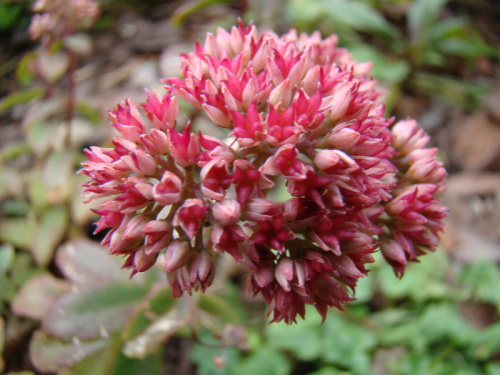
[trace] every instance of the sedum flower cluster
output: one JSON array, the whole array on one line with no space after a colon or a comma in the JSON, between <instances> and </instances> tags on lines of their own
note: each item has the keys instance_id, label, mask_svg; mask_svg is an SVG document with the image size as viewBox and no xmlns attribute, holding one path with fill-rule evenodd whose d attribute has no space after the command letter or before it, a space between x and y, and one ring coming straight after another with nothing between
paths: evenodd
<instances>
[{"instance_id":1,"label":"sedum flower cluster","mask_svg":"<svg viewBox=\"0 0 500 375\"><path fill-rule=\"evenodd\" d=\"M55 42L80 30L86 29L92 26L100 13L98 3L92 0L37 0L33 5L32 10L39 13L33 16L29 29L30 36L33 40L42 39L43 43L49 46Z\"/></svg>"},{"instance_id":2,"label":"sedum flower cluster","mask_svg":"<svg viewBox=\"0 0 500 375\"><path fill-rule=\"evenodd\" d=\"M147 92L147 100L138 107L129 99L110 112L111 123L122 135L113 139L111 148L90 147L81 172L89 177L85 191L90 200L101 199L96 232L110 228L101 244L110 248L110 253L126 256L125 265L133 274L151 269L162 252L162 262L175 297L209 287L216 271L214 260L218 253L227 253L249 270L248 288L254 295L261 294L268 304L272 321L295 322L298 315L304 318L306 304L312 304L324 318L330 305L341 309L344 302L352 301L357 280L367 274L366 264L374 261L372 255L378 248L398 275L402 275L408 262L436 248L447 210L437 199L444 189L445 169L436 159L437 149L425 148L429 138L413 119L397 122L383 117L384 105L375 81L369 75L370 64L355 63L347 51L338 47L336 35L323 40L319 33L299 35L293 30L281 37L269 31L259 34L254 25L245 26L241 23L228 31L219 29L215 35L208 34L203 44L197 43L193 52L182 56L183 78L164 79L166 93ZM229 134L224 141L192 129L178 114L178 99L184 100Z\"/></svg>"}]
</instances>

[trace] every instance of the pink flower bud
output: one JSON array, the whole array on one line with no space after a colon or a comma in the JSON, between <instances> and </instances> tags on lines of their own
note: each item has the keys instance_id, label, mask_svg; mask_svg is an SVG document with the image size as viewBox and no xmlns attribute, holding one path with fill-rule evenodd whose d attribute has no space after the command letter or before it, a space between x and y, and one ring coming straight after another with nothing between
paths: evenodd
<instances>
[{"instance_id":1,"label":"pink flower bud","mask_svg":"<svg viewBox=\"0 0 500 375\"><path fill-rule=\"evenodd\" d=\"M207 104L203 104L202 106L205 111L210 119L215 123L220 126L226 128L230 128L232 124L231 118L230 116L219 109L213 106Z\"/></svg>"},{"instance_id":2,"label":"pink flower bud","mask_svg":"<svg viewBox=\"0 0 500 375\"><path fill-rule=\"evenodd\" d=\"M346 112L353 97L352 94L350 84L346 83L340 88L336 90L334 94L324 98L323 99L320 109L326 110L328 118L334 121L339 120L343 117Z\"/></svg>"},{"instance_id":3,"label":"pink flower bud","mask_svg":"<svg viewBox=\"0 0 500 375\"><path fill-rule=\"evenodd\" d=\"M189 238L193 238L201 227L202 220L205 218L205 213L208 208L208 206L199 199L187 199L182 206L178 208L174 216L173 221L173 226L181 226L186 233Z\"/></svg>"},{"instance_id":4,"label":"pink flower bud","mask_svg":"<svg viewBox=\"0 0 500 375\"><path fill-rule=\"evenodd\" d=\"M314 158L314 164L321 170L326 172L330 174L341 174L350 173L354 171L360 169L356 162L352 158L342 151L338 150L322 150L317 152Z\"/></svg>"},{"instance_id":5,"label":"pink flower bud","mask_svg":"<svg viewBox=\"0 0 500 375\"><path fill-rule=\"evenodd\" d=\"M397 122L392 129L392 134L394 135L394 139L393 143L395 148L399 150L403 154L407 154L413 150L422 148L428 143L429 139L424 130L420 127L416 121L412 119L404 120Z\"/></svg>"},{"instance_id":6,"label":"pink flower bud","mask_svg":"<svg viewBox=\"0 0 500 375\"><path fill-rule=\"evenodd\" d=\"M291 84L290 79L287 78L281 83L272 91L271 91L269 99L269 103L273 105L278 105L276 104L281 103L281 107L285 108L289 106L291 99L292 93L291 88Z\"/></svg>"},{"instance_id":7,"label":"pink flower bud","mask_svg":"<svg viewBox=\"0 0 500 375\"><path fill-rule=\"evenodd\" d=\"M184 266L189 262L191 255L192 251L188 242L183 240L173 240L167 248L165 254L165 270L168 272L174 272Z\"/></svg>"},{"instance_id":8,"label":"pink flower bud","mask_svg":"<svg viewBox=\"0 0 500 375\"><path fill-rule=\"evenodd\" d=\"M361 135L356 131L349 128L345 127L340 129L336 130L336 127L328 136L328 144L333 148L343 150L349 149L354 146L355 146L358 141Z\"/></svg>"},{"instance_id":9,"label":"pink flower bud","mask_svg":"<svg viewBox=\"0 0 500 375\"><path fill-rule=\"evenodd\" d=\"M169 171L165 171L162 177L161 182L155 185L152 190L152 195L155 200L160 204L165 206L174 204L178 202L181 198L182 182L178 176L173 173Z\"/></svg>"},{"instance_id":10,"label":"pink flower bud","mask_svg":"<svg viewBox=\"0 0 500 375\"><path fill-rule=\"evenodd\" d=\"M274 266L271 264L267 263L263 263L258 266L258 267L253 276L259 286L259 287L264 288L268 286L275 278L274 273L275 275Z\"/></svg>"},{"instance_id":11,"label":"pink flower bud","mask_svg":"<svg viewBox=\"0 0 500 375\"><path fill-rule=\"evenodd\" d=\"M190 132L190 124L188 124L184 130L182 135L171 129L168 129L169 145L170 153L177 163L183 167L187 167L196 163L196 159L199 153L199 148L197 139L196 135Z\"/></svg>"},{"instance_id":12,"label":"pink flower bud","mask_svg":"<svg viewBox=\"0 0 500 375\"><path fill-rule=\"evenodd\" d=\"M225 199L221 201L216 203L215 203L212 209L212 213L216 221L223 226L237 223L239 221L241 214L241 209L240 205L236 200L230 199Z\"/></svg>"},{"instance_id":13,"label":"pink flower bud","mask_svg":"<svg viewBox=\"0 0 500 375\"><path fill-rule=\"evenodd\" d=\"M144 233L143 229L146 224L150 221L150 218L145 215L140 215L131 218L126 227L122 235L125 241L132 241L137 240L144 237Z\"/></svg>"},{"instance_id":14,"label":"pink flower bud","mask_svg":"<svg viewBox=\"0 0 500 375\"><path fill-rule=\"evenodd\" d=\"M282 258L278 263L275 270L275 274L276 280L281 286L287 292L291 290L290 286L290 282L293 278L294 270L294 262L289 258Z\"/></svg>"},{"instance_id":15,"label":"pink flower bud","mask_svg":"<svg viewBox=\"0 0 500 375\"><path fill-rule=\"evenodd\" d=\"M155 263L156 262L157 254L149 255L146 253L144 247L140 247L135 253L134 260L134 269L138 272L144 272L151 268Z\"/></svg>"},{"instance_id":16,"label":"pink flower bud","mask_svg":"<svg viewBox=\"0 0 500 375\"><path fill-rule=\"evenodd\" d=\"M402 276L406 267L407 261L406 257L405 252L401 246L397 241L393 240L387 240L382 242L381 246L381 250L383 255L387 262L393 266L395 271L397 275Z\"/></svg>"},{"instance_id":17,"label":"pink flower bud","mask_svg":"<svg viewBox=\"0 0 500 375\"><path fill-rule=\"evenodd\" d=\"M195 255L193 261L188 265L190 281L192 285L199 285L203 292L207 287L211 285L214 275L214 264L212 256L206 251L201 251Z\"/></svg>"}]
</instances>

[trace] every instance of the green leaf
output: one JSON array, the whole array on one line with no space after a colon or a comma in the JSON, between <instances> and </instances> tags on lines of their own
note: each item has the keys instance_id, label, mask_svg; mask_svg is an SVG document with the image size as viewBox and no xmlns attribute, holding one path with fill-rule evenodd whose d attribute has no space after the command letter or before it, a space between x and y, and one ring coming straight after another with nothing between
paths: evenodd
<instances>
[{"instance_id":1,"label":"green leaf","mask_svg":"<svg viewBox=\"0 0 500 375\"><path fill-rule=\"evenodd\" d=\"M292 325L288 325L284 323L274 323L268 326L266 330L266 334L268 345L272 348L280 350L286 350L291 352L300 360L309 361L321 356L322 350L321 317L309 307L306 314L307 316L305 321L300 321L296 324Z\"/></svg>"},{"instance_id":2,"label":"green leaf","mask_svg":"<svg viewBox=\"0 0 500 375\"><path fill-rule=\"evenodd\" d=\"M77 113L93 124L99 124L102 118L101 113L95 106L88 103L82 101L78 101L76 104L75 109Z\"/></svg>"},{"instance_id":3,"label":"green leaf","mask_svg":"<svg viewBox=\"0 0 500 375\"><path fill-rule=\"evenodd\" d=\"M72 366L84 358L94 354L104 349L108 345L109 340L102 339L86 342L76 339L69 343L63 342L51 337L42 331L38 330L34 334L30 343L30 358L35 367L42 372L57 372L60 368Z\"/></svg>"},{"instance_id":4,"label":"green leaf","mask_svg":"<svg viewBox=\"0 0 500 375\"><path fill-rule=\"evenodd\" d=\"M369 303L373 298L375 290L375 286L372 279L368 276L359 279L356 286L355 292L355 296L356 300L350 303L354 306Z\"/></svg>"},{"instance_id":5,"label":"green leaf","mask_svg":"<svg viewBox=\"0 0 500 375\"><path fill-rule=\"evenodd\" d=\"M134 306L141 301L145 293L144 287L131 282L126 283L114 283L106 285L99 289L83 289L83 287L75 287L73 292L67 294L60 298L52 305L43 322L43 328L50 334L62 340L70 340L75 337L81 340L90 340L100 338L106 338L120 329L125 325Z\"/></svg>"},{"instance_id":6,"label":"green leaf","mask_svg":"<svg viewBox=\"0 0 500 375\"><path fill-rule=\"evenodd\" d=\"M322 330L323 335L322 346L322 359L329 364L335 364L347 368L352 369L355 374L361 374L366 375L373 374L371 367L371 359L369 353L376 345L378 340L373 332L353 322L348 321L341 315L337 313L332 313L327 317Z\"/></svg>"},{"instance_id":7,"label":"green leaf","mask_svg":"<svg viewBox=\"0 0 500 375\"><path fill-rule=\"evenodd\" d=\"M89 35L82 33L78 33L65 37L63 41L65 47L78 55L83 56L89 56L92 52L92 40Z\"/></svg>"},{"instance_id":8,"label":"green leaf","mask_svg":"<svg viewBox=\"0 0 500 375\"><path fill-rule=\"evenodd\" d=\"M500 375L500 363L496 362L486 363L486 375Z\"/></svg>"},{"instance_id":9,"label":"green leaf","mask_svg":"<svg viewBox=\"0 0 500 375\"><path fill-rule=\"evenodd\" d=\"M129 358L124 355L120 352L118 358L114 371L113 375L137 375L141 374L154 375L159 375L163 373L163 355L162 351L158 351L158 352L142 359L137 359Z\"/></svg>"},{"instance_id":10,"label":"green leaf","mask_svg":"<svg viewBox=\"0 0 500 375\"><path fill-rule=\"evenodd\" d=\"M444 299L454 297L450 292L450 288L445 283L445 275L441 270L448 266L449 261L447 255L443 252L438 251L435 253L428 254L422 258L420 263L410 264L407 269L404 276L400 279L395 276L391 268L385 265L377 270L377 276L379 280L383 294L392 299L399 299L408 297L415 301L425 301L429 299L441 298ZM422 280L425 280L425 287L422 287Z\"/></svg>"},{"instance_id":11,"label":"green leaf","mask_svg":"<svg viewBox=\"0 0 500 375\"><path fill-rule=\"evenodd\" d=\"M10 243L16 247L21 249L28 250L31 246L34 241L37 228L37 224L33 220L25 218L14 218L10 219L3 219L0 223L0 241Z\"/></svg>"},{"instance_id":12,"label":"green leaf","mask_svg":"<svg viewBox=\"0 0 500 375\"><path fill-rule=\"evenodd\" d=\"M55 139L59 138L57 129L58 125L52 122L47 122L41 121L32 124L27 130L27 142L30 147L34 152L36 154L41 156L47 154L55 144Z\"/></svg>"},{"instance_id":13,"label":"green leaf","mask_svg":"<svg viewBox=\"0 0 500 375\"><path fill-rule=\"evenodd\" d=\"M57 373L60 375L110 375L114 373L118 359L121 355L120 351L122 346L118 340L109 340L107 345L100 350L76 362L70 367L63 369Z\"/></svg>"},{"instance_id":14,"label":"green leaf","mask_svg":"<svg viewBox=\"0 0 500 375\"><path fill-rule=\"evenodd\" d=\"M295 25L300 24L304 29L305 25L317 22L325 16L322 5L321 0L289 0L286 4L288 12Z\"/></svg>"},{"instance_id":15,"label":"green leaf","mask_svg":"<svg viewBox=\"0 0 500 375\"><path fill-rule=\"evenodd\" d=\"M168 313L175 303L171 289L168 285L160 285L154 286L145 297L141 304L135 308L129 321L125 327L124 327L122 336L125 341L128 341L143 333L150 325Z\"/></svg>"},{"instance_id":16,"label":"green leaf","mask_svg":"<svg viewBox=\"0 0 500 375\"><path fill-rule=\"evenodd\" d=\"M47 186L43 182L38 171L34 171L34 173L30 174L27 179L27 186L29 199L32 208L36 214L41 214L53 204L49 198L49 191Z\"/></svg>"},{"instance_id":17,"label":"green leaf","mask_svg":"<svg viewBox=\"0 0 500 375\"><path fill-rule=\"evenodd\" d=\"M0 163L5 163L5 161L11 160L24 155L30 155L31 151L30 147L23 141L18 142L12 142L5 146L1 148L0 153Z\"/></svg>"},{"instance_id":18,"label":"green leaf","mask_svg":"<svg viewBox=\"0 0 500 375\"><path fill-rule=\"evenodd\" d=\"M8 243L7 243L0 245L0 277L3 277L11 268L14 262L15 256L15 250L13 245Z\"/></svg>"},{"instance_id":19,"label":"green leaf","mask_svg":"<svg viewBox=\"0 0 500 375\"><path fill-rule=\"evenodd\" d=\"M3 359L3 353L5 345L5 323L4 318L0 316L0 373L3 373L5 365L5 363Z\"/></svg>"},{"instance_id":20,"label":"green leaf","mask_svg":"<svg viewBox=\"0 0 500 375\"><path fill-rule=\"evenodd\" d=\"M333 367L327 366L329 367L324 367L319 370L312 373L307 374L309 375L350 375L353 373L349 372L343 371Z\"/></svg>"},{"instance_id":21,"label":"green leaf","mask_svg":"<svg viewBox=\"0 0 500 375\"><path fill-rule=\"evenodd\" d=\"M476 330L472 328L468 322L464 319L458 310L456 305L451 303L441 302L442 303L431 304L426 308L423 314L419 318L420 334L432 343L441 342L448 344L465 345L473 339L477 334Z\"/></svg>"},{"instance_id":22,"label":"green leaf","mask_svg":"<svg viewBox=\"0 0 500 375\"><path fill-rule=\"evenodd\" d=\"M474 40L455 37L457 38L451 38L440 40L438 44L438 47L441 52L445 54L467 58L471 58L475 59L483 56L492 57L498 58L499 53L497 49L484 43L484 42L478 40Z\"/></svg>"},{"instance_id":23,"label":"green leaf","mask_svg":"<svg viewBox=\"0 0 500 375\"><path fill-rule=\"evenodd\" d=\"M192 346L190 355L192 360L197 366L197 375L236 375L239 373L235 370L240 358L240 351L232 347L224 348L214 348L197 344ZM218 367L216 366L215 362L223 362L225 368ZM208 335L202 335L202 340L207 341L206 336Z\"/></svg>"},{"instance_id":24,"label":"green leaf","mask_svg":"<svg viewBox=\"0 0 500 375\"><path fill-rule=\"evenodd\" d=\"M5 277L1 277L3 278L0 278L0 300L2 301L9 302L15 297L16 293L16 286L12 278ZM0 302L0 307L1 309L2 305Z\"/></svg>"},{"instance_id":25,"label":"green leaf","mask_svg":"<svg viewBox=\"0 0 500 375\"><path fill-rule=\"evenodd\" d=\"M233 0L193 0L185 2L174 11L171 17L171 20L175 26L179 27L183 25L188 17L208 7L218 4L230 3Z\"/></svg>"},{"instance_id":26,"label":"green leaf","mask_svg":"<svg viewBox=\"0 0 500 375\"><path fill-rule=\"evenodd\" d=\"M50 274L44 273L33 277L25 283L15 297L12 303L12 311L17 315L32 318L30 319L41 320L45 316L50 309L53 303L64 294L70 291L70 285L67 281L56 278Z\"/></svg>"},{"instance_id":27,"label":"green leaf","mask_svg":"<svg viewBox=\"0 0 500 375\"><path fill-rule=\"evenodd\" d=\"M483 361L487 360L496 353L500 353L500 322L496 322L477 334L474 339L475 351L475 357L480 360Z\"/></svg>"},{"instance_id":28,"label":"green leaf","mask_svg":"<svg viewBox=\"0 0 500 375\"><path fill-rule=\"evenodd\" d=\"M384 17L373 8L359 1L347 0L321 0L323 11L330 21L334 24L342 24L350 27L355 30L370 32L385 36L394 37L398 37L398 31L388 22L384 18Z\"/></svg>"},{"instance_id":29,"label":"green leaf","mask_svg":"<svg viewBox=\"0 0 500 375\"><path fill-rule=\"evenodd\" d=\"M367 45L358 44L348 49L349 51L357 62L366 62L371 61L373 64L372 73L375 79L391 84L398 84L408 77L410 70L409 65L403 60L392 60L390 59L380 51Z\"/></svg>"},{"instance_id":30,"label":"green leaf","mask_svg":"<svg viewBox=\"0 0 500 375\"><path fill-rule=\"evenodd\" d=\"M47 187L53 192L55 201L62 202L69 193L70 185L69 186L70 177L74 172L73 168L74 158L73 152L69 151L54 151L48 158L44 166L42 173L42 178Z\"/></svg>"},{"instance_id":31,"label":"green leaf","mask_svg":"<svg viewBox=\"0 0 500 375\"><path fill-rule=\"evenodd\" d=\"M498 267L495 263L485 259L482 259L469 266L463 268L458 275L457 280L467 291L471 297L481 302L487 302L500 307L500 290L497 285L500 285L500 273Z\"/></svg>"},{"instance_id":32,"label":"green leaf","mask_svg":"<svg viewBox=\"0 0 500 375\"><path fill-rule=\"evenodd\" d=\"M62 206L54 206L42 214L38 228L35 241L32 247L32 252L35 262L40 266L47 266L51 261L56 248L60 243L66 232L67 227L69 223L69 215L66 208Z\"/></svg>"},{"instance_id":33,"label":"green leaf","mask_svg":"<svg viewBox=\"0 0 500 375\"><path fill-rule=\"evenodd\" d=\"M19 104L23 104L32 101L32 100L41 98L43 94L43 89L36 87L31 87L26 89L19 91L14 92L4 97L0 101L0 112L5 111Z\"/></svg>"},{"instance_id":34,"label":"green leaf","mask_svg":"<svg viewBox=\"0 0 500 375\"><path fill-rule=\"evenodd\" d=\"M233 305L229 303L223 298L214 294L201 294L199 297L198 308L202 310L220 318L226 323L239 324L241 323L241 316L238 310L238 305Z\"/></svg>"},{"instance_id":35,"label":"green leaf","mask_svg":"<svg viewBox=\"0 0 500 375\"><path fill-rule=\"evenodd\" d=\"M129 272L121 268L123 260L118 257L109 255L106 249L102 247L96 242L80 238L66 243L60 247L55 256L55 261L58 267L64 276L78 285L86 287L99 287L114 282L132 283L129 280ZM142 275L136 275L135 280L141 279L137 277Z\"/></svg>"},{"instance_id":36,"label":"green leaf","mask_svg":"<svg viewBox=\"0 0 500 375\"><path fill-rule=\"evenodd\" d=\"M488 88L483 85L454 78L432 74L417 72L411 82L416 91L426 96L430 95L440 97L454 105L457 105L465 109L472 110L477 109L481 104L485 95L489 92Z\"/></svg>"},{"instance_id":37,"label":"green leaf","mask_svg":"<svg viewBox=\"0 0 500 375\"><path fill-rule=\"evenodd\" d=\"M432 41L438 41L443 39L468 36L466 32L468 25L466 18L462 17L454 17L440 20L440 22L434 23L429 31L429 39Z\"/></svg>"},{"instance_id":38,"label":"green leaf","mask_svg":"<svg viewBox=\"0 0 500 375\"><path fill-rule=\"evenodd\" d=\"M152 324L140 335L131 340L126 343L123 351L126 356L132 358L137 358L141 359L156 352L158 348L165 343L178 331L188 325L185 314L178 309L173 308L166 314L154 320Z\"/></svg>"},{"instance_id":39,"label":"green leaf","mask_svg":"<svg viewBox=\"0 0 500 375\"><path fill-rule=\"evenodd\" d=\"M285 375L290 374L291 366L290 361L283 354L268 348L262 347L253 352L236 365L236 370L232 373L240 375L252 375L256 374L263 375Z\"/></svg>"},{"instance_id":40,"label":"green leaf","mask_svg":"<svg viewBox=\"0 0 500 375\"><path fill-rule=\"evenodd\" d=\"M12 4L5 2L0 2L0 29L2 31L11 29L15 27L23 11L23 7L18 4Z\"/></svg>"},{"instance_id":41,"label":"green leaf","mask_svg":"<svg viewBox=\"0 0 500 375\"><path fill-rule=\"evenodd\" d=\"M70 369L59 375L137 375L141 374L154 375L161 375L162 366L162 353L160 352L148 357L143 360L130 359L123 355L121 351L121 343L117 340L110 345L97 353L78 362Z\"/></svg>"},{"instance_id":42,"label":"green leaf","mask_svg":"<svg viewBox=\"0 0 500 375\"><path fill-rule=\"evenodd\" d=\"M10 274L12 280L16 286L21 286L29 279L38 273L43 272L41 269L34 267L31 256L26 253L17 252L15 258L14 263L11 268Z\"/></svg>"},{"instance_id":43,"label":"green leaf","mask_svg":"<svg viewBox=\"0 0 500 375\"><path fill-rule=\"evenodd\" d=\"M4 201L2 205L2 209L3 213L6 217L22 217L26 216L29 211L30 207L27 201L21 200L7 199L9 200Z\"/></svg>"},{"instance_id":44,"label":"green leaf","mask_svg":"<svg viewBox=\"0 0 500 375\"><path fill-rule=\"evenodd\" d=\"M411 38L420 43L424 43L424 39L431 26L436 23L443 9L446 4L447 0L414 0L410 8L408 14L408 28Z\"/></svg>"},{"instance_id":45,"label":"green leaf","mask_svg":"<svg viewBox=\"0 0 500 375\"><path fill-rule=\"evenodd\" d=\"M5 167L0 168L0 200L10 197L22 196L23 184L23 177L19 171Z\"/></svg>"},{"instance_id":46,"label":"green leaf","mask_svg":"<svg viewBox=\"0 0 500 375\"><path fill-rule=\"evenodd\" d=\"M34 79L34 75L31 69L31 64L35 61L37 57L37 52L33 51L24 55L18 65L16 71L16 77L22 87L26 87L32 84Z\"/></svg>"},{"instance_id":47,"label":"green leaf","mask_svg":"<svg viewBox=\"0 0 500 375\"><path fill-rule=\"evenodd\" d=\"M47 123L56 118L60 119L67 109L67 97L63 95L53 95L52 97L46 98L37 101L36 112L35 110L26 112L23 118L24 127L27 131L36 123ZM55 144L60 144L61 140L61 136L60 135L64 129L64 123L58 122L58 132L51 134L53 135Z\"/></svg>"},{"instance_id":48,"label":"green leaf","mask_svg":"<svg viewBox=\"0 0 500 375\"><path fill-rule=\"evenodd\" d=\"M62 51L58 51L53 53L40 53L37 60L40 74L48 81L54 83L63 77L67 72L69 65L69 60L68 55Z\"/></svg>"},{"instance_id":49,"label":"green leaf","mask_svg":"<svg viewBox=\"0 0 500 375\"><path fill-rule=\"evenodd\" d=\"M404 320L400 320L391 325L390 328L381 332L380 339L382 344L391 346L403 344L412 347L414 351L422 351L431 346L441 344L456 347L465 346L472 341L477 333L460 314L456 305L446 302L441 302L430 304L421 310L414 309L406 315Z\"/></svg>"}]
</instances>

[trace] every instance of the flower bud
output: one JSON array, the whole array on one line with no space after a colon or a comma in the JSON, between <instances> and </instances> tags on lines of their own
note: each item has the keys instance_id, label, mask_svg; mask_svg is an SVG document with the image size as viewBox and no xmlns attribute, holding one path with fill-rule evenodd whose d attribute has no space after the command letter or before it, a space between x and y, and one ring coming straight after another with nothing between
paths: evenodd
<instances>
[{"instance_id":1,"label":"flower bud","mask_svg":"<svg viewBox=\"0 0 500 375\"><path fill-rule=\"evenodd\" d=\"M157 258L157 254L149 255L146 253L144 247L140 247L142 248L137 249L135 253L134 260L134 269L138 272L144 272L151 268L155 263Z\"/></svg>"},{"instance_id":2,"label":"flower bud","mask_svg":"<svg viewBox=\"0 0 500 375\"><path fill-rule=\"evenodd\" d=\"M253 275L254 278L258 285L262 288L264 288L268 286L274 279L274 272L275 268L272 264L268 263L261 263L263 264L259 264L257 269Z\"/></svg>"},{"instance_id":3,"label":"flower bud","mask_svg":"<svg viewBox=\"0 0 500 375\"><path fill-rule=\"evenodd\" d=\"M171 242L167 248L165 254L165 270L168 272L174 272L187 264L190 259L191 255L191 249L189 243L185 241L177 239Z\"/></svg>"},{"instance_id":4,"label":"flower bud","mask_svg":"<svg viewBox=\"0 0 500 375\"><path fill-rule=\"evenodd\" d=\"M407 262L406 254L402 247L396 240L390 239L391 240L386 240L382 242L381 246L381 250L384 257L390 265L392 265L394 269L397 274L402 275L406 266Z\"/></svg>"},{"instance_id":5,"label":"flower bud","mask_svg":"<svg viewBox=\"0 0 500 375\"><path fill-rule=\"evenodd\" d=\"M287 292L291 290L290 286L290 282L293 278L294 270L294 263L292 259L288 258L281 258L278 263L275 270L275 274L276 280L281 286Z\"/></svg>"},{"instance_id":6,"label":"flower bud","mask_svg":"<svg viewBox=\"0 0 500 375\"><path fill-rule=\"evenodd\" d=\"M181 198L182 182L178 176L173 173L169 171L165 171L162 177L161 182L155 185L152 190L152 194L154 199L160 204L165 206L174 204L178 202Z\"/></svg>"},{"instance_id":7,"label":"flower bud","mask_svg":"<svg viewBox=\"0 0 500 375\"><path fill-rule=\"evenodd\" d=\"M230 199L225 199L221 201L216 203L215 203L212 209L212 213L216 221L220 224L224 226L234 224L238 222L240 218L241 214L241 209L240 205L236 200Z\"/></svg>"},{"instance_id":8,"label":"flower bud","mask_svg":"<svg viewBox=\"0 0 500 375\"><path fill-rule=\"evenodd\" d=\"M330 146L335 149L339 149L344 150L348 149L356 145L361 135L356 131L349 128L345 127L337 130L334 129L328 136L327 141Z\"/></svg>"},{"instance_id":9,"label":"flower bud","mask_svg":"<svg viewBox=\"0 0 500 375\"><path fill-rule=\"evenodd\" d=\"M123 236L123 240L127 241L131 241L138 240L144 237L144 232L143 228L150 220L149 216L143 215L133 217L128 223L127 226L122 235Z\"/></svg>"}]
</instances>

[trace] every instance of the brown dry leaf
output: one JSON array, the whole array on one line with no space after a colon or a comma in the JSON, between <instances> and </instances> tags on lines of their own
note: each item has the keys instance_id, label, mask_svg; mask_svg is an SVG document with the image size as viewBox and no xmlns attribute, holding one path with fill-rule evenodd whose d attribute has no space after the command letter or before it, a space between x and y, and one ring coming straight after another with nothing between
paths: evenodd
<instances>
[{"instance_id":1,"label":"brown dry leaf","mask_svg":"<svg viewBox=\"0 0 500 375\"><path fill-rule=\"evenodd\" d=\"M447 182L447 194L453 196L455 195L464 196L480 195L494 193L500 190L500 174L484 172L478 173L466 173L460 173L449 176Z\"/></svg>"},{"instance_id":2,"label":"brown dry leaf","mask_svg":"<svg viewBox=\"0 0 500 375\"><path fill-rule=\"evenodd\" d=\"M485 101L485 107L488 112L494 120L498 122L497 125L500 126L500 85L498 88L489 95Z\"/></svg>"},{"instance_id":3,"label":"brown dry leaf","mask_svg":"<svg viewBox=\"0 0 500 375\"><path fill-rule=\"evenodd\" d=\"M451 158L465 170L473 171L482 170L490 166L500 158L500 127L493 123L485 112L480 112L466 118L463 123L455 128L452 133L451 152Z\"/></svg>"}]
</instances>

